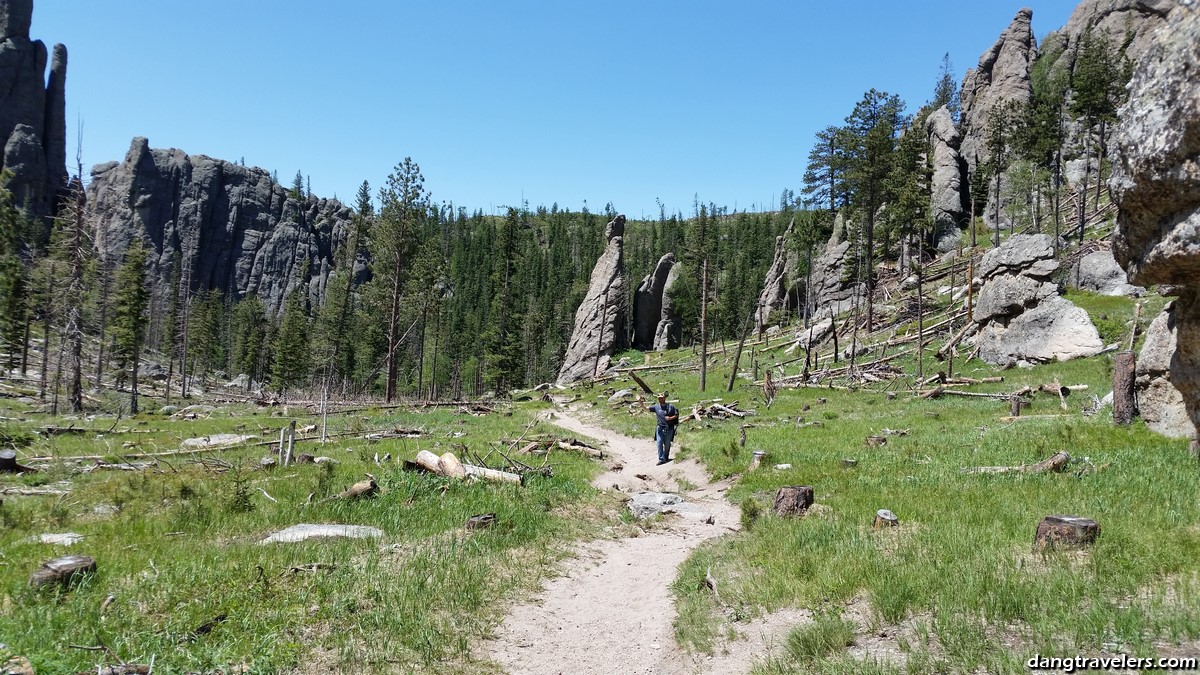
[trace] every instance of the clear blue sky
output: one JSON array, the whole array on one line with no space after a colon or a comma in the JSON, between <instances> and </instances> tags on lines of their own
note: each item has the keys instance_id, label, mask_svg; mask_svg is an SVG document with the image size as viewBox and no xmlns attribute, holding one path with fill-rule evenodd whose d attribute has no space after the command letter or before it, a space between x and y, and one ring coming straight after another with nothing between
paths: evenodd
<instances>
[{"instance_id":1,"label":"clear blue sky","mask_svg":"<svg viewBox=\"0 0 1200 675\"><path fill-rule=\"evenodd\" d=\"M949 52L958 79L991 46L1022 5L1032 6L1037 39L1064 25L1076 3L1069 0L963 0L818 2L534 1L311 2L307 0L208 0L204 2L125 0L35 0L32 38L68 45L68 159L74 163L76 125L83 121L83 166L123 158L133 136L148 136L152 148L170 147L273 170L287 186L299 169L310 178L313 192L350 203L364 178L376 189L405 155L419 162L434 200L487 211L521 202L600 211L607 201L632 217L658 215L657 198L672 212L690 213L694 193L705 201L740 209L771 208L782 188L801 189L804 162L816 130L841 122L868 88L900 94L912 111L930 98L943 54Z\"/></svg>"}]
</instances>

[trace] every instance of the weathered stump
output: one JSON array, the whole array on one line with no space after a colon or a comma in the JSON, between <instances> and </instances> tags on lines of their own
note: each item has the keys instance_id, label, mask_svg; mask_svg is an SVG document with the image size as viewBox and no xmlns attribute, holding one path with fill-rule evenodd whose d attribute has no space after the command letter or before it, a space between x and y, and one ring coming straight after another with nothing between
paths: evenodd
<instances>
[{"instance_id":1,"label":"weathered stump","mask_svg":"<svg viewBox=\"0 0 1200 675\"><path fill-rule=\"evenodd\" d=\"M294 460L296 464L305 464L314 463L316 458L314 455L306 453L300 453L296 455L295 460Z\"/></svg>"},{"instance_id":2,"label":"weathered stump","mask_svg":"<svg viewBox=\"0 0 1200 675\"><path fill-rule=\"evenodd\" d=\"M265 469L274 469L277 465L277 460L273 457L269 456L265 456L260 459L260 468Z\"/></svg>"},{"instance_id":3,"label":"weathered stump","mask_svg":"<svg viewBox=\"0 0 1200 675\"><path fill-rule=\"evenodd\" d=\"M95 560L89 556L79 555L68 555L45 562L40 568L31 575L29 582L30 586L36 588L57 584L68 586L78 578L86 574L95 572L97 566Z\"/></svg>"},{"instance_id":4,"label":"weathered stump","mask_svg":"<svg viewBox=\"0 0 1200 675\"><path fill-rule=\"evenodd\" d=\"M894 513L887 509L881 509L877 511L873 524L873 529L883 529L889 527L894 527L899 525L899 519Z\"/></svg>"},{"instance_id":5,"label":"weathered stump","mask_svg":"<svg viewBox=\"0 0 1200 675\"><path fill-rule=\"evenodd\" d=\"M780 516L794 516L803 515L814 502L814 489L810 486L783 486L777 492L774 504L774 512Z\"/></svg>"},{"instance_id":6,"label":"weathered stump","mask_svg":"<svg viewBox=\"0 0 1200 675\"><path fill-rule=\"evenodd\" d=\"M1022 404L1020 397L1014 394L1010 398L1010 415L1013 417L1019 417Z\"/></svg>"},{"instance_id":7,"label":"weathered stump","mask_svg":"<svg viewBox=\"0 0 1200 675\"><path fill-rule=\"evenodd\" d=\"M465 524L467 530L486 529L494 526L499 522L495 513L487 513L472 516L468 518Z\"/></svg>"},{"instance_id":8,"label":"weathered stump","mask_svg":"<svg viewBox=\"0 0 1200 675\"><path fill-rule=\"evenodd\" d=\"M1100 533L1100 526L1095 520L1075 516L1051 515L1045 517L1038 525L1035 535L1035 539L1033 547L1035 551L1042 551L1047 549L1070 548L1083 548L1093 543Z\"/></svg>"},{"instance_id":9,"label":"weathered stump","mask_svg":"<svg viewBox=\"0 0 1200 675\"><path fill-rule=\"evenodd\" d=\"M850 469L855 468L857 464L857 460L849 458L844 458L840 460L840 464L843 469Z\"/></svg>"},{"instance_id":10,"label":"weathered stump","mask_svg":"<svg viewBox=\"0 0 1200 675\"><path fill-rule=\"evenodd\" d=\"M0 473L14 473L33 472L37 470L22 465L16 462L16 452L9 448L4 449L0 449Z\"/></svg>"},{"instance_id":11,"label":"weathered stump","mask_svg":"<svg viewBox=\"0 0 1200 675\"><path fill-rule=\"evenodd\" d=\"M1136 355L1131 351L1123 351L1115 354L1113 364L1113 420L1116 425L1130 425L1136 413L1135 392L1135 381Z\"/></svg>"},{"instance_id":12,"label":"weathered stump","mask_svg":"<svg viewBox=\"0 0 1200 675\"><path fill-rule=\"evenodd\" d=\"M879 447L883 446L887 444L887 438L883 436L867 436L865 442L867 447Z\"/></svg>"},{"instance_id":13,"label":"weathered stump","mask_svg":"<svg viewBox=\"0 0 1200 675\"><path fill-rule=\"evenodd\" d=\"M748 469L750 471L756 470L764 461L767 455L766 451L753 451L751 462Z\"/></svg>"}]
</instances>

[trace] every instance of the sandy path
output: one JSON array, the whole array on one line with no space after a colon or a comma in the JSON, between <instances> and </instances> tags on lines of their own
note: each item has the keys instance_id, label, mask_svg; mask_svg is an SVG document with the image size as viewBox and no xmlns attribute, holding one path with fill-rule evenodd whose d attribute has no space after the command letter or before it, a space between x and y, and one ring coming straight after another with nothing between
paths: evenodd
<instances>
[{"instance_id":1,"label":"sandy path","mask_svg":"<svg viewBox=\"0 0 1200 675\"><path fill-rule=\"evenodd\" d=\"M599 488L610 489L615 485L628 494L647 490L679 493L714 517L711 525L701 517L667 516L669 524L630 538L592 542L581 546L576 556L566 564L563 575L548 582L538 600L515 608L497 631L497 639L486 643L487 656L511 673L550 674L747 672L755 655L763 648L765 630L745 625L747 638L728 645L728 652L711 658L683 652L675 643L672 623L676 615L670 588L679 566L699 543L738 528L739 512L724 497L728 482L710 483L706 472L694 459L656 467L656 452L650 436L653 419L647 416L647 438L634 439L569 416L561 416L553 421L565 429L604 441L620 471L609 470L592 482ZM682 493L679 478L694 489Z\"/></svg>"}]
</instances>

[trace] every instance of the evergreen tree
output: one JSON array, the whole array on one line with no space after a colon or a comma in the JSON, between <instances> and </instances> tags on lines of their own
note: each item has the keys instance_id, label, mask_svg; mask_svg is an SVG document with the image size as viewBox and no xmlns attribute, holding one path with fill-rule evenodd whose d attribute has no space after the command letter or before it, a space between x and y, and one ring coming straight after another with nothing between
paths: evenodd
<instances>
[{"instance_id":1,"label":"evergreen tree","mask_svg":"<svg viewBox=\"0 0 1200 675\"><path fill-rule=\"evenodd\" d=\"M1100 158L1097 177L1095 210L1099 209L1099 197L1102 183L1103 161L1107 151L1107 127L1116 121L1117 110L1126 96L1125 86L1132 72L1131 65L1122 53L1114 47L1111 38L1104 32L1096 33L1090 30L1081 39L1071 83L1073 95L1070 112L1084 124L1085 160L1084 182L1080 195L1083 202L1079 215L1079 236L1082 243L1088 189L1090 181L1093 130L1098 131L1097 151L1096 156Z\"/></svg>"},{"instance_id":2,"label":"evergreen tree","mask_svg":"<svg viewBox=\"0 0 1200 675\"><path fill-rule=\"evenodd\" d=\"M948 51L942 58L938 79L936 83L933 99L930 105L932 110L936 110L944 105L947 107L955 124L959 122L961 107L959 90Z\"/></svg>"},{"instance_id":3,"label":"evergreen tree","mask_svg":"<svg viewBox=\"0 0 1200 675\"><path fill-rule=\"evenodd\" d=\"M807 196L809 204L818 208L828 205L828 211L833 212L846 203L846 191L844 185L847 166L848 144L848 135L844 129L832 125L817 133L813 147L809 152L802 192Z\"/></svg>"},{"instance_id":4,"label":"evergreen tree","mask_svg":"<svg viewBox=\"0 0 1200 675\"><path fill-rule=\"evenodd\" d=\"M124 260L116 275L116 294L112 332L114 340L114 353L120 368L127 369L130 386L130 414L138 414L138 378L140 354L145 334L146 323L145 316L150 296L146 281L148 251L140 240L135 240L125 251Z\"/></svg>"},{"instance_id":5,"label":"evergreen tree","mask_svg":"<svg viewBox=\"0 0 1200 675\"><path fill-rule=\"evenodd\" d=\"M282 393L289 389L306 383L309 374L310 360L308 334L308 321L302 290L296 289L289 297L273 344L274 362L271 375L271 384Z\"/></svg>"}]
</instances>

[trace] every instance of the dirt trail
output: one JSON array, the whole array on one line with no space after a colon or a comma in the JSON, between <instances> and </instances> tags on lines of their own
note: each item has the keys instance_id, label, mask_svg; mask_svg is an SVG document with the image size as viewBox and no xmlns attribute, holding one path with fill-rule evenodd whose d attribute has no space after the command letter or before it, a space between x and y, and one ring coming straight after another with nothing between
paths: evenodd
<instances>
[{"instance_id":1,"label":"dirt trail","mask_svg":"<svg viewBox=\"0 0 1200 675\"><path fill-rule=\"evenodd\" d=\"M656 527L633 538L591 542L580 547L575 558L566 563L562 576L547 583L541 596L532 603L516 607L497 631L497 640L486 642L487 656L511 673L550 674L650 673L663 674L747 672L769 636L778 631L753 624L741 627L747 638L727 645L727 651L711 657L686 653L675 644L673 622L676 616L670 586L690 551L704 541L738 528L739 512L724 498L729 482L710 483L705 470L695 459L656 466L656 452L650 436L653 420L648 418L646 438L631 438L569 416L560 416L553 422L567 430L604 441L612 459L609 466L622 465L621 470L609 470L592 482L601 490L616 487L627 493L646 491L676 492L711 515L714 523L706 523L703 517L669 515L667 527Z\"/></svg>"}]
</instances>

